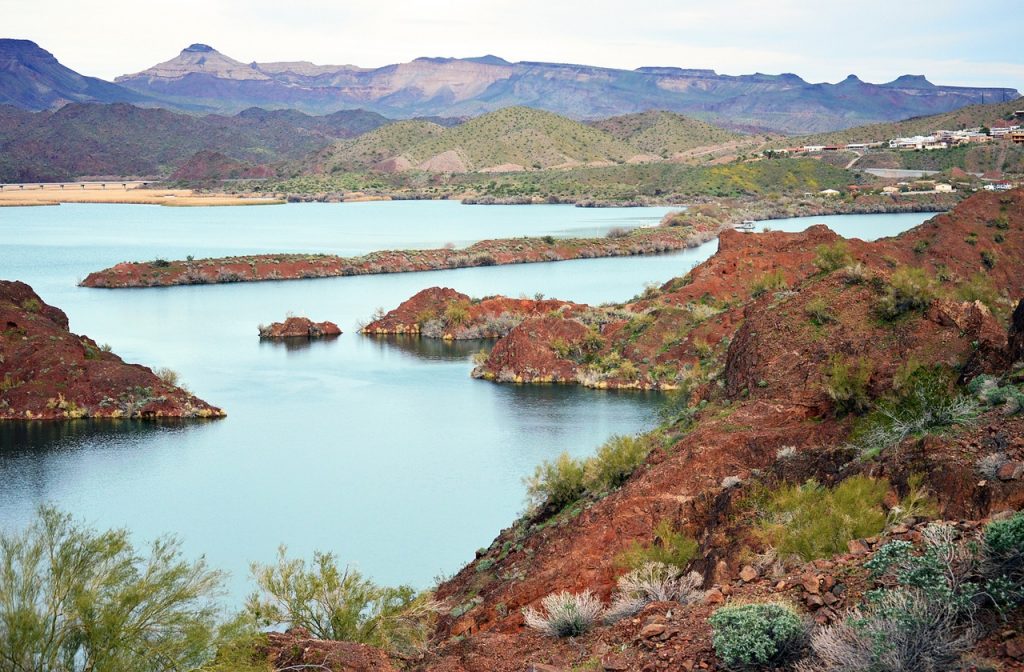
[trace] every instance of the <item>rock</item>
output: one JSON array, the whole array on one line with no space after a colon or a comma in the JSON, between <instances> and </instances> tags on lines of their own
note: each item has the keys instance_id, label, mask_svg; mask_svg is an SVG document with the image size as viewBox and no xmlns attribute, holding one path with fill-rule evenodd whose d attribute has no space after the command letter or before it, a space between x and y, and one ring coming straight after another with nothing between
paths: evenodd
<instances>
[{"instance_id":1,"label":"rock","mask_svg":"<svg viewBox=\"0 0 1024 672\"><path fill-rule=\"evenodd\" d=\"M825 605L824 601L821 596L815 595L808 595L804 601L808 608L812 610L818 609Z\"/></svg>"},{"instance_id":2,"label":"rock","mask_svg":"<svg viewBox=\"0 0 1024 672\"><path fill-rule=\"evenodd\" d=\"M758 577L758 572L750 565L745 565L741 570L739 574L739 578L745 582L749 583Z\"/></svg>"},{"instance_id":3,"label":"rock","mask_svg":"<svg viewBox=\"0 0 1024 672\"><path fill-rule=\"evenodd\" d=\"M1005 481L1021 480L1024 476L1024 462L1007 462L1000 467L997 472L997 476L1000 480Z\"/></svg>"},{"instance_id":4,"label":"rock","mask_svg":"<svg viewBox=\"0 0 1024 672\"><path fill-rule=\"evenodd\" d=\"M1024 637L1016 637L1005 642L1004 647L1005 655L1016 660L1024 660Z\"/></svg>"},{"instance_id":5,"label":"rock","mask_svg":"<svg viewBox=\"0 0 1024 672\"><path fill-rule=\"evenodd\" d=\"M602 668L607 672L623 672L630 669L629 663L624 656L617 654L608 654L603 657L601 661Z\"/></svg>"},{"instance_id":6,"label":"rock","mask_svg":"<svg viewBox=\"0 0 1024 672\"><path fill-rule=\"evenodd\" d=\"M719 605L725 603L725 597L719 588L713 588L707 592L705 596L705 602L710 605Z\"/></svg>"},{"instance_id":7,"label":"rock","mask_svg":"<svg viewBox=\"0 0 1024 672\"><path fill-rule=\"evenodd\" d=\"M563 672L563 669L555 666L541 663L529 663L523 672Z\"/></svg>"},{"instance_id":8,"label":"rock","mask_svg":"<svg viewBox=\"0 0 1024 672\"><path fill-rule=\"evenodd\" d=\"M327 669L348 672L395 672L395 668L387 656L382 650L366 645L340 641L319 640L311 638L308 632L300 628L294 628L286 633L267 633L266 641L257 651L276 669ZM550 672L561 672L559 669Z\"/></svg>"},{"instance_id":9,"label":"rock","mask_svg":"<svg viewBox=\"0 0 1024 672\"><path fill-rule=\"evenodd\" d=\"M327 321L316 323L306 317L289 317L283 322L272 323L269 327L261 325L259 329L260 338L273 340L291 338L316 338L339 336L342 332L338 326L332 322Z\"/></svg>"},{"instance_id":10,"label":"rock","mask_svg":"<svg viewBox=\"0 0 1024 672\"><path fill-rule=\"evenodd\" d=\"M639 637L645 639L650 639L661 635L665 633L667 626L661 623L651 623L643 627L639 633Z\"/></svg>"},{"instance_id":11,"label":"rock","mask_svg":"<svg viewBox=\"0 0 1024 672\"><path fill-rule=\"evenodd\" d=\"M1024 298L1018 304L1013 314L1010 327L1008 333L1008 359L1011 364L1024 359Z\"/></svg>"},{"instance_id":12,"label":"rock","mask_svg":"<svg viewBox=\"0 0 1024 672\"><path fill-rule=\"evenodd\" d=\"M855 539L847 542L849 552L858 556L866 555L870 550L866 542L861 539Z\"/></svg>"},{"instance_id":13,"label":"rock","mask_svg":"<svg viewBox=\"0 0 1024 672\"><path fill-rule=\"evenodd\" d=\"M820 589L820 578L816 575L812 573L801 575L800 581L805 591L813 595L818 594Z\"/></svg>"}]
</instances>

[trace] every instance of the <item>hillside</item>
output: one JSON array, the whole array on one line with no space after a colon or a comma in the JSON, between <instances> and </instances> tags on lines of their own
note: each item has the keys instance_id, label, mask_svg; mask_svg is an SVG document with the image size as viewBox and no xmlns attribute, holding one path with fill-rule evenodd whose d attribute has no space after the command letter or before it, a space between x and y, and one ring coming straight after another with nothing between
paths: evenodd
<instances>
[{"instance_id":1,"label":"hillside","mask_svg":"<svg viewBox=\"0 0 1024 672\"><path fill-rule=\"evenodd\" d=\"M678 114L664 111L649 111L590 122L591 126L599 129L640 150L666 159L691 149L726 143L742 139L746 136L714 126L705 122Z\"/></svg>"},{"instance_id":2,"label":"hillside","mask_svg":"<svg viewBox=\"0 0 1024 672\"><path fill-rule=\"evenodd\" d=\"M129 102L140 103L149 101L148 96L100 79L81 75L63 65L49 52L29 40L0 39L0 105L10 105L29 110L41 110L54 109L71 102Z\"/></svg>"},{"instance_id":3,"label":"hillside","mask_svg":"<svg viewBox=\"0 0 1024 672\"><path fill-rule=\"evenodd\" d=\"M160 176L170 174L197 152L207 150L221 153L232 159L260 164L303 157L341 138L347 138L387 123L387 119L375 113L359 110L343 111L318 118L295 111L246 110L235 116L210 115L201 117L122 104L76 104L67 105L54 112L28 112L8 106L0 106L0 182L49 181L70 180L83 175Z\"/></svg>"},{"instance_id":4,"label":"hillside","mask_svg":"<svg viewBox=\"0 0 1024 672\"><path fill-rule=\"evenodd\" d=\"M641 153L637 149L603 131L549 112L521 107L511 107L477 117L457 126L448 129L425 122L404 122L380 129L349 142L340 143L313 161L326 171L375 167L388 172L416 169L434 172L454 172L489 171L502 172L621 163Z\"/></svg>"},{"instance_id":5,"label":"hillside","mask_svg":"<svg viewBox=\"0 0 1024 672\"><path fill-rule=\"evenodd\" d=\"M433 595L442 605L429 642L416 660L401 654L361 669L461 672L567 672L571 670L1017 670L1024 661L1024 578L1020 573L1024 535L1024 301L1020 262L1024 244L1024 189L1000 195L983 193L901 235L872 242L841 238L821 224L798 233L724 231L716 254L687 273L624 303L594 307L548 299L472 298L448 287L423 290L367 328L441 339L463 332L496 340L477 360L473 376L499 384L577 384L599 388L672 390L655 429L635 436L612 437L589 458L552 454L526 482L526 509L454 576L440 582ZM279 668L328 662L329 670L358 669L351 644L312 640L307 630L294 630L258 650ZM997 602L989 588L996 580L1007 586ZM777 630L782 612L790 634Z\"/></svg>"},{"instance_id":6,"label":"hillside","mask_svg":"<svg viewBox=\"0 0 1024 672\"><path fill-rule=\"evenodd\" d=\"M782 142L777 146L822 145L837 145L858 142L867 142L919 135L927 135L936 130L954 130L986 126L996 121L1009 118L1014 112L1024 107L1024 97L1005 102L971 105L952 111L933 115L919 116L895 122L863 125L839 131L800 136Z\"/></svg>"}]
</instances>

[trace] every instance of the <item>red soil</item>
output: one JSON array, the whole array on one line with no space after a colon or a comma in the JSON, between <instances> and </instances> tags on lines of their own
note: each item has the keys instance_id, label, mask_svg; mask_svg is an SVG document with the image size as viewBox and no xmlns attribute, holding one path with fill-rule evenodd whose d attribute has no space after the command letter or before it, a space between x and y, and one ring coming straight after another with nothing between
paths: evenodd
<instances>
[{"instance_id":1,"label":"red soil","mask_svg":"<svg viewBox=\"0 0 1024 672\"><path fill-rule=\"evenodd\" d=\"M144 366L126 363L88 338L70 333L66 315L59 309L45 304L25 283L0 281L0 420L49 420L88 417L97 418L137 417L144 418L204 418L223 417L225 413L178 387L166 382Z\"/></svg>"}]
</instances>

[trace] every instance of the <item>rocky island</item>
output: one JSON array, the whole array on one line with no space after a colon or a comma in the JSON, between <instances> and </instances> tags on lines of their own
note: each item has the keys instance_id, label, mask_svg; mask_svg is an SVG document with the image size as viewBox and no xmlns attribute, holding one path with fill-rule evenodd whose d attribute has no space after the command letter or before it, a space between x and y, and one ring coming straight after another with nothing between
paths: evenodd
<instances>
[{"instance_id":1,"label":"rocky island","mask_svg":"<svg viewBox=\"0 0 1024 672\"><path fill-rule=\"evenodd\" d=\"M339 336L342 332L338 325L330 321L314 322L308 318L290 316L283 322L276 322L269 325L260 325L258 329L260 338L270 340L276 340L294 338L306 338L310 339L331 338Z\"/></svg>"},{"instance_id":2,"label":"rocky island","mask_svg":"<svg viewBox=\"0 0 1024 672\"><path fill-rule=\"evenodd\" d=\"M224 411L203 401L176 384L176 375L169 373L161 376L144 366L128 363L91 339L70 332L67 316L58 308L47 305L27 284L0 280L0 420L56 420L86 418L215 418L226 416Z\"/></svg>"}]
</instances>

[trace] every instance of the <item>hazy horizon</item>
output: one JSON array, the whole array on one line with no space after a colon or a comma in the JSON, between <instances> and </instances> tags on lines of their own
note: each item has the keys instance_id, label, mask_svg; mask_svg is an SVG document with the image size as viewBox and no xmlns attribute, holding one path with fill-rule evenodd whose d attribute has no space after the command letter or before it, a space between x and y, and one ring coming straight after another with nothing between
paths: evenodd
<instances>
[{"instance_id":1,"label":"hazy horizon","mask_svg":"<svg viewBox=\"0 0 1024 672\"><path fill-rule=\"evenodd\" d=\"M627 11L607 0L596 0L584 10L527 0L499 0L482 5L464 0L447 0L426 6L392 0L341 4L322 0L299 0L287 6L265 0L244 3L182 0L170 12L138 11L138 4L120 0L94 5L57 0L46 3L0 0L5 22L5 37L32 40L79 73L111 80L173 58L190 43L204 43L241 62L308 61L320 64L378 67L422 57L475 57L491 54L513 61L543 61L631 69L647 65L713 69L720 74L795 73L810 82L839 82L851 73L871 82L888 82L903 74L924 75L935 84L1024 88L1024 67L1016 48L1024 18L1009 10L1004 18L989 12L964 13L960 5L945 0L894 4L873 0L860 3L856 9L825 7L801 0L774 2L769 15L754 0L724 0L709 8L704 3L658 0L635 3Z\"/></svg>"}]
</instances>

